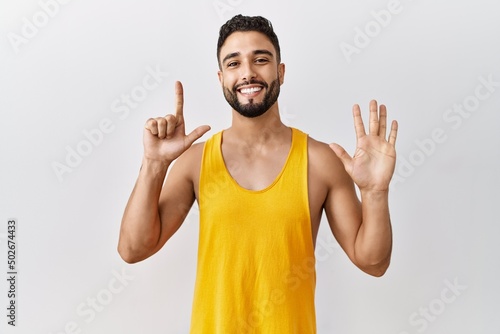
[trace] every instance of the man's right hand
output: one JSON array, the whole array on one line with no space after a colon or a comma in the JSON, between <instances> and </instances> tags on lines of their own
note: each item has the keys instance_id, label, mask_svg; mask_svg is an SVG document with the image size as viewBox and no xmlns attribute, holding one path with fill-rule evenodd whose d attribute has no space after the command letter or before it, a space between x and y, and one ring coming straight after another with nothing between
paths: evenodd
<instances>
[{"instance_id":1,"label":"man's right hand","mask_svg":"<svg viewBox=\"0 0 500 334\"><path fill-rule=\"evenodd\" d=\"M150 118L146 123L143 137L144 147L144 158L163 162L168 164L175 160L184 152L198 139L210 130L210 126L206 125L200 126L187 135L185 133L185 124L183 114L183 88L181 82L177 81L175 85L176 108L175 115L169 114L164 117Z\"/></svg>"}]
</instances>

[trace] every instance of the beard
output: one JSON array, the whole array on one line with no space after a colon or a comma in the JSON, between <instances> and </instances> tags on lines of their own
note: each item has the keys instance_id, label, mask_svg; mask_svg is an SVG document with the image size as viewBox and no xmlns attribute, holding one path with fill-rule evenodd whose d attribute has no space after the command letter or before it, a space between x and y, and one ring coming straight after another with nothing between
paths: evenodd
<instances>
[{"instance_id":1,"label":"beard","mask_svg":"<svg viewBox=\"0 0 500 334\"><path fill-rule=\"evenodd\" d=\"M257 117L265 113L277 100L280 92L279 75L276 80L272 81L270 85L262 81L253 80L234 86L232 90L224 87L224 95L226 100L232 108L244 117L252 118ZM244 85L248 85L251 84L258 84L263 86L263 89L266 89L266 93L262 101L254 104L253 99L249 99L249 102L245 104L240 103L238 99L237 92L238 88Z\"/></svg>"}]
</instances>

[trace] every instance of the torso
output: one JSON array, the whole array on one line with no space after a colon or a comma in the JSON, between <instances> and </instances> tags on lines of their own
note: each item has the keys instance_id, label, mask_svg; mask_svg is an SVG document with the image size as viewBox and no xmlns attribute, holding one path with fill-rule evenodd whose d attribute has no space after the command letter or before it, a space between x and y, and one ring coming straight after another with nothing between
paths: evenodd
<instances>
[{"instance_id":1,"label":"torso","mask_svg":"<svg viewBox=\"0 0 500 334\"><path fill-rule=\"evenodd\" d=\"M251 190L259 190L267 188L276 178L284 167L290 150L291 142L291 130L288 135L288 139L282 142L272 145L250 148L243 148L237 145L228 138L222 142L222 151L226 167L232 178L242 187ZM321 219L324 204L328 191L328 186L324 179L324 173L318 172L326 167L325 161L322 157L323 154L334 154L326 145L308 137L308 154L309 164L308 168L309 198L309 202L313 243L315 243ZM193 145L193 172L192 176L195 195L198 199L198 192L200 167L203 149L203 143Z\"/></svg>"}]
</instances>

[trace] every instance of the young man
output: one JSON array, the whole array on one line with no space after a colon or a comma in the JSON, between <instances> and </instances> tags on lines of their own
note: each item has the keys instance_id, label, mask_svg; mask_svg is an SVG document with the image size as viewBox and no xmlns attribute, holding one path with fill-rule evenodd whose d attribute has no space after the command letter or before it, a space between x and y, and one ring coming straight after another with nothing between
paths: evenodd
<instances>
[{"instance_id":1,"label":"young man","mask_svg":"<svg viewBox=\"0 0 500 334\"><path fill-rule=\"evenodd\" d=\"M369 130L366 134L358 104L352 108L358 147L352 158L337 144L328 145L314 140L299 130L285 126L280 119L277 99L284 80L285 66L280 60L279 44L270 22L261 17L246 17L238 15L221 27L217 53L220 69L218 73L224 96L232 108L232 127L216 134L204 143L192 144L211 128L207 125L198 127L189 134L185 134L182 84L176 83L176 113L148 120L144 132L144 156L139 176L123 215L118 250L124 260L131 263L143 260L157 252L180 227L194 201L198 202L200 210L200 228L197 275L190 333L294 333L307 334L316 332L314 300L315 282L315 266L314 247L322 213L326 213L331 230L345 252L355 265L370 275L382 276L390 264L392 236L388 205L388 191L396 160L395 145L398 124L394 120L386 140L386 108L375 101L370 102ZM354 184L360 189L361 203L357 197ZM167 177L167 169L176 160Z\"/></svg>"}]
</instances>

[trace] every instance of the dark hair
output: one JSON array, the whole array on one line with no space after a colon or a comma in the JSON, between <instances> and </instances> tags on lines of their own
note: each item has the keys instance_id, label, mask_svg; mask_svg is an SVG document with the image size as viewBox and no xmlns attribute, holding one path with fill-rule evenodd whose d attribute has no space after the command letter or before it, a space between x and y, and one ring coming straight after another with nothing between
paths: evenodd
<instances>
[{"instance_id":1,"label":"dark hair","mask_svg":"<svg viewBox=\"0 0 500 334\"><path fill-rule=\"evenodd\" d=\"M262 16L244 16L239 14L229 20L220 28L219 37L217 45L217 58L220 68L220 50L225 41L232 33L240 31L256 31L262 33L267 36L273 45L277 53L277 62L281 63L281 56L278 38L273 29L271 22Z\"/></svg>"}]
</instances>

